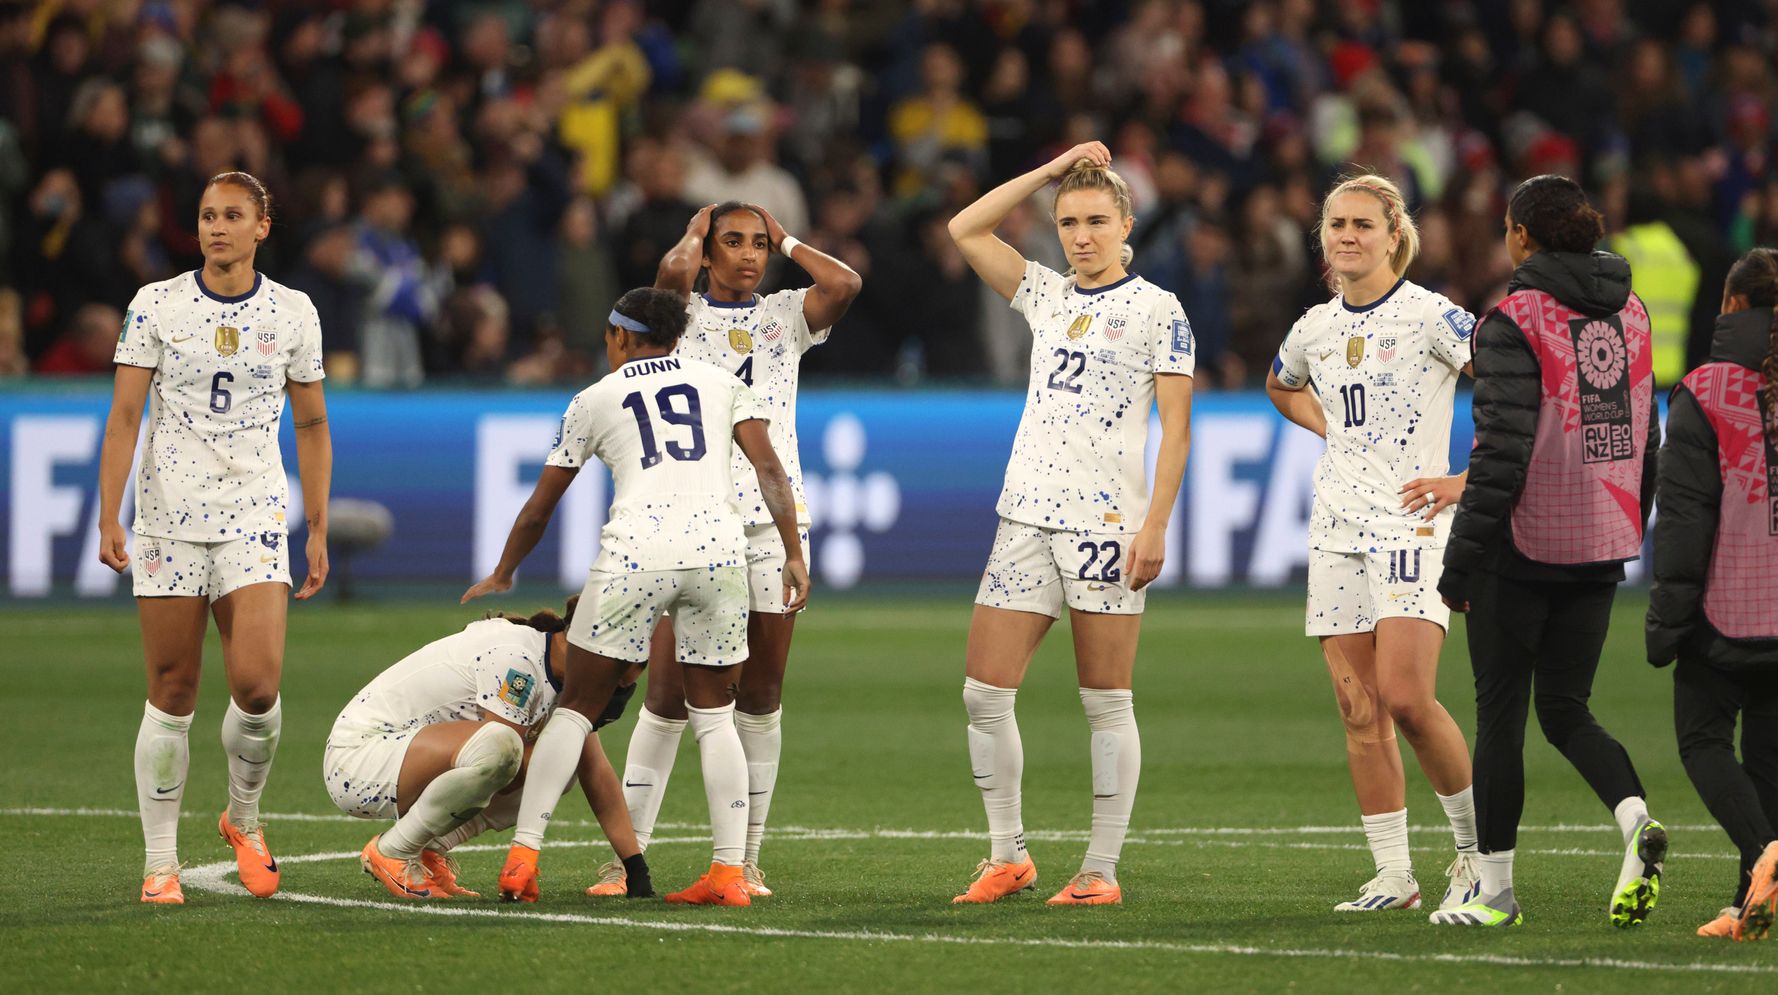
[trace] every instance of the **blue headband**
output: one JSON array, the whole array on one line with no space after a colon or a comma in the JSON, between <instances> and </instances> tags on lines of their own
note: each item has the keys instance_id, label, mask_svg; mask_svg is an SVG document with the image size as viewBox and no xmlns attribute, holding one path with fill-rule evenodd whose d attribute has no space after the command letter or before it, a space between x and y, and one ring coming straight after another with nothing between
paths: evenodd
<instances>
[{"instance_id":1,"label":"blue headband","mask_svg":"<svg viewBox=\"0 0 1778 995\"><path fill-rule=\"evenodd\" d=\"M610 312L608 320L613 325L639 334L649 334L653 331L642 322L622 314L615 309Z\"/></svg>"}]
</instances>

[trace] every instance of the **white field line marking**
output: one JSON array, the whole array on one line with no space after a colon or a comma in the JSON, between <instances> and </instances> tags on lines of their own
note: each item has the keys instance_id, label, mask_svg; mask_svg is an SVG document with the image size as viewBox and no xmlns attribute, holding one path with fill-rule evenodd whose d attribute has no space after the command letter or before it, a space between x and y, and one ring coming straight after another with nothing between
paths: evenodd
<instances>
[{"instance_id":1,"label":"white field line marking","mask_svg":"<svg viewBox=\"0 0 1778 995\"><path fill-rule=\"evenodd\" d=\"M1601 958L1542 958L1481 954L1409 954L1370 950L1259 947L1242 945L1094 939L975 937L928 933L919 934L853 930L828 931L667 920L643 920L572 913L544 913L489 907L421 902L401 903L278 892L272 900L345 908L358 908L450 917L498 918L650 930L673 933L704 933L756 937L971 946L1045 947L1092 950L1135 950L1182 954L1349 960L1367 959L1409 963L1473 964L1512 967L1608 968L1629 970L1744 975L1778 975L1778 967L1708 962L1672 963ZM247 891L224 877L234 866L230 860L188 868L182 875L183 882L199 890L245 898ZM284 857L284 864L346 860L360 856L356 850ZM463 851L499 850L498 845L471 845L459 848Z\"/></svg>"}]
</instances>

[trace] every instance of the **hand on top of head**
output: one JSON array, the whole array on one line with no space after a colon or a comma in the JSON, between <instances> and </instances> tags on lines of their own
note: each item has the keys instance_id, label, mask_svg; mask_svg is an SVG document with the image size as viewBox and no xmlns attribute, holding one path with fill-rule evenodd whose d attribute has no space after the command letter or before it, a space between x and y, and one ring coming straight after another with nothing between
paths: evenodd
<instances>
[{"instance_id":1,"label":"hand on top of head","mask_svg":"<svg viewBox=\"0 0 1778 995\"><path fill-rule=\"evenodd\" d=\"M1103 142L1093 141L1074 146L1051 161L1045 169L1052 179L1059 179L1074 169L1092 167L1109 168L1112 157L1109 149Z\"/></svg>"}]
</instances>

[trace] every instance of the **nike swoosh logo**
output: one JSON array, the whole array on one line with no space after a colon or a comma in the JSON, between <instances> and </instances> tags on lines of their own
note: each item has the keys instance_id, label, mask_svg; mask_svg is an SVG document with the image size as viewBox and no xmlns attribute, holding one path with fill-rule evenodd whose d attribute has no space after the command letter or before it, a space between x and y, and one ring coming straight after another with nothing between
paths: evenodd
<instances>
[{"instance_id":1,"label":"nike swoosh logo","mask_svg":"<svg viewBox=\"0 0 1778 995\"><path fill-rule=\"evenodd\" d=\"M155 788L155 794L167 794L177 790L184 784L181 782L169 788Z\"/></svg>"},{"instance_id":2,"label":"nike swoosh logo","mask_svg":"<svg viewBox=\"0 0 1778 995\"><path fill-rule=\"evenodd\" d=\"M1093 796L1096 800L1109 799L1117 797L1116 793L1111 794L1096 794Z\"/></svg>"},{"instance_id":3,"label":"nike swoosh logo","mask_svg":"<svg viewBox=\"0 0 1778 995\"><path fill-rule=\"evenodd\" d=\"M1024 868L1014 877L1014 883L1016 884L1024 880L1030 873L1030 868Z\"/></svg>"},{"instance_id":4,"label":"nike swoosh logo","mask_svg":"<svg viewBox=\"0 0 1778 995\"><path fill-rule=\"evenodd\" d=\"M161 896L162 892L158 891L152 892L144 891L142 894L144 898L156 898Z\"/></svg>"},{"instance_id":5,"label":"nike swoosh logo","mask_svg":"<svg viewBox=\"0 0 1778 995\"><path fill-rule=\"evenodd\" d=\"M769 794L771 791L749 791L749 796L756 795L760 795Z\"/></svg>"},{"instance_id":6,"label":"nike swoosh logo","mask_svg":"<svg viewBox=\"0 0 1778 995\"><path fill-rule=\"evenodd\" d=\"M1388 594L1389 600L1395 600L1404 597L1410 596L1418 592L1410 591L1405 592L1393 593Z\"/></svg>"},{"instance_id":7,"label":"nike swoosh logo","mask_svg":"<svg viewBox=\"0 0 1778 995\"><path fill-rule=\"evenodd\" d=\"M1332 350L1318 353L1318 360L1325 360L1333 354Z\"/></svg>"},{"instance_id":8,"label":"nike swoosh logo","mask_svg":"<svg viewBox=\"0 0 1778 995\"><path fill-rule=\"evenodd\" d=\"M261 555L258 560L262 564L269 564L277 562L278 558L277 556L269 556Z\"/></svg>"},{"instance_id":9,"label":"nike swoosh logo","mask_svg":"<svg viewBox=\"0 0 1778 995\"><path fill-rule=\"evenodd\" d=\"M270 862L263 865L267 871L274 873L278 873L278 866L276 860L273 858Z\"/></svg>"},{"instance_id":10,"label":"nike swoosh logo","mask_svg":"<svg viewBox=\"0 0 1778 995\"><path fill-rule=\"evenodd\" d=\"M241 755L237 754L235 759L238 759L245 763L256 763L259 761L254 761Z\"/></svg>"},{"instance_id":11,"label":"nike swoosh logo","mask_svg":"<svg viewBox=\"0 0 1778 995\"><path fill-rule=\"evenodd\" d=\"M624 784L625 787L647 787L654 785L651 783L633 783L626 780Z\"/></svg>"},{"instance_id":12,"label":"nike swoosh logo","mask_svg":"<svg viewBox=\"0 0 1778 995\"><path fill-rule=\"evenodd\" d=\"M193 336L189 333L182 336L174 336L170 341L175 344L189 340Z\"/></svg>"},{"instance_id":13,"label":"nike swoosh logo","mask_svg":"<svg viewBox=\"0 0 1778 995\"><path fill-rule=\"evenodd\" d=\"M1070 891L1070 897L1076 900L1088 900L1095 896L1089 894L1083 894Z\"/></svg>"}]
</instances>

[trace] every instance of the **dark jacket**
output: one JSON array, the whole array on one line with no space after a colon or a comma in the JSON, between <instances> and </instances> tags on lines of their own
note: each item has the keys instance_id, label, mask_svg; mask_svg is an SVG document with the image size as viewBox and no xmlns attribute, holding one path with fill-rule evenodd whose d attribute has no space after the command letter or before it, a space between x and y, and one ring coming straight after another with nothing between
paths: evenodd
<instances>
[{"instance_id":1,"label":"dark jacket","mask_svg":"<svg viewBox=\"0 0 1778 995\"><path fill-rule=\"evenodd\" d=\"M1723 485L1716 433L1691 392L1682 384L1675 387L1670 397L1666 441L1661 451L1658 490L1660 514L1653 527L1653 585L1645 630L1648 660L1661 667L1683 654L1729 669L1751 666L1778 665L1778 640L1733 640L1718 633L1702 612L1705 589L1715 544ZM1726 362L1757 370L1767 354L1773 309L1759 308L1718 316L1708 361Z\"/></svg>"},{"instance_id":2,"label":"dark jacket","mask_svg":"<svg viewBox=\"0 0 1778 995\"><path fill-rule=\"evenodd\" d=\"M1491 310L1479 325L1473 342L1475 386L1473 406L1476 442L1470 458L1467 482L1447 545L1439 592L1454 603L1468 602L1474 572L1483 568L1518 580L1568 582L1620 582L1624 576L1621 563L1566 566L1534 562L1513 547L1511 517L1522 490L1533 450L1543 391L1540 364L1524 332L1499 310ZM1618 313L1630 299L1630 268L1624 257L1601 251L1587 254L1537 251L1515 270L1508 292L1540 289L1582 314L1601 317ZM1653 502L1656 455L1660 440L1659 418L1650 415L1641 493L1642 513L1645 523Z\"/></svg>"}]
</instances>

